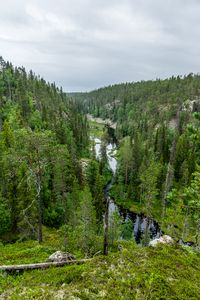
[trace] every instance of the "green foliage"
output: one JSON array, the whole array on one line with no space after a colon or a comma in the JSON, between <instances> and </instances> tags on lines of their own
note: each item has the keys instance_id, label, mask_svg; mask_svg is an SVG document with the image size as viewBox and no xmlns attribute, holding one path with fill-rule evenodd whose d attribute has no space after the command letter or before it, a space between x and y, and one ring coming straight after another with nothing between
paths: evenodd
<instances>
[{"instance_id":1,"label":"green foliage","mask_svg":"<svg viewBox=\"0 0 200 300\"><path fill-rule=\"evenodd\" d=\"M99 165L97 161L95 160L91 160L87 167L86 173L87 172L86 176L88 184L89 187L93 198L93 203L95 207L96 213L97 222L100 223L102 223L102 218L104 210L104 200L103 187L104 187L103 183L103 179L101 175L100 174Z\"/></svg>"},{"instance_id":2,"label":"green foliage","mask_svg":"<svg viewBox=\"0 0 200 300\"><path fill-rule=\"evenodd\" d=\"M94 121L89 121L90 134L93 138L94 137L101 139L101 138L103 134L104 125L100 123L98 123Z\"/></svg>"},{"instance_id":3,"label":"green foliage","mask_svg":"<svg viewBox=\"0 0 200 300\"><path fill-rule=\"evenodd\" d=\"M9 63L0 58L0 235L3 242L19 240L27 242L6 245L0 244L0 264L23 263L45 261L54 250L62 249L75 253L77 257L93 255L102 250L103 215L105 211L105 202L104 187L111 177L106 154L106 144L109 135L116 136L108 126L90 122L90 135L102 138L100 160L89 153L89 127L86 116L80 114L92 113L96 117L108 118L117 123L116 134L119 143L118 166L112 190L115 200L123 206L145 213L148 222L149 218L155 218L162 224L162 228L176 239L191 240L199 244L199 197L200 193L199 158L200 151L199 138L199 114L192 115L189 108L194 103L189 100L199 99L199 90L200 76L196 75L144 82L117 85L84 94L72 95L76 100L70 98L53 84L49 84L31 71L27 74L24 68L15 68ZM109 243L112 249L121 251L105 258L99 257L94 259L86 265L29 272L15 276L0 274L0 297L14 299L125 299L199 299L199 254L176 246L170 247L162 246L154 249L120 241L121 237L127 240L132 238L133 226L131 221L122 222L118 213L112 213L109 219ZM143 236L143 245L147 246L149 239L148 225ZM86 166L82 167L80 160L84 155Z\"/></svg>"},{"instance_id":4,"label":"green foliage","mask_svg":"<svg viewBox=\"0 0 200 300\"><path fill-rule=\"evenodd\" d=\"M6 205L6 203L4 199L3 200L0 194L0 226L1 224L0 229L0 235L1 235L10 230L11 222L11 216L10 211L8 207L8 205Z\"/></svg>"},{"instance_id":5,"label":"green foliage","mask_svg":"<svg viewBox=\"0 0 200 300\"><path fill-rule=\"evenodd\" d=\"M133 238L133 224L132 220L128 219L129 220L125 220L124 224L122 224L122 238L125 240L132 240Z\"/></svg>"},{"instance_id":6,"label":"green foliage","mask_svg":"<svg viewBox=\"0 0 200 300\"><path fill-rule=\"evenodd\" d=\"M86 254L92 253L94 252L95 244L95 236L97 231L96 222L96 217L95 208L92 202L92 198L91 194L87 188L86 188L81 192L80 197L81 201L80 204L79 217L79 221L77 229L78 239L78 243L80 247L84 252Z\"/></svg>"},{"instance_id":7,"label":"green foliage","mask_svg":"<svg viewBox=\"0 0 200 300\"><path fill-rule=\"evenodd\" d=\"M158 221L163 230L175 234L177 239L183 237L182 233L187 226L195 227L188 221L189 217L185 218L181 206L180 196L184 189L190 187L196 167L199 163L200 151L199 123L200 95L198 87L200 80L200 75L189 74L183 77L178 76L163 80L147 81L114 85L86 93L72 94L83 113L88 113L103 119L107 118L116 123L116 135L119 143L118 164L111 192L112 196L119 205L137 212L142 212L147 216L152 217ZM171 200L167 199L167 194L175 188L179 196ZM189 213L191 219L196 223L196 214L194 211ZM184 198L187 203L192 193L191 188Z\"/></svg>"},{"instance_id":8,"label":"green foliage","mask_svg":"<svg viewBox=\"0 0 200 300\"><path fill-rule=\"evenodd\" d=\"M56 299L61 296L67 299L103 299L107 300L114 299L120 299L124 300L135 299L199 299L199 273L200 257L199 252L193 251L189 252L184 248L168 246L164 245L156 248L144 247L143 248L129 242L120 242L120 252L111 254L107 257L97 257L83 265L66 266L61 268L51 268L47 270L36 270L15 276L11 275L6 276L0 275L0 293L1 299L33 299ZM36 253L36 249L34 246L32 252L26 250L26 255L30 257L30 253ZM50 250L43 248L46 258L49 254ZM42 252L38 248L38 253Z\"/></svg>"},{"instance_id":9,"label":"green foliage","mask_svg":"<svg viewBox=\"0 0 200 300\"><path fill-rule=\"evenodd\" d=\"M110 246L113 246L115 241L117 241L121 238L122 232L122 221L120 216L118 212L116 211L114 211L109 213L109 219L108 234L109 242Z\"/></svg>"},{"instance_id":10,"label":"green foliage","mask_svg":"<svg viewBox=\"0 0 200 300\"><path fill-rule=\"evenodd\" d=\"M42 225L58 227L69 221L71 212L74 207L68 203L75 186L77 190L83 187L83 180L79 160L83 152L88 154L88 128L87 119L79 114L77 107L62 90L40 78L31 71L27 74L24 68L15 68L9 63L4 62L1 57L0 82L0 193L2 195L0 207L1 215L0 227L1 227L0 237L10 240L10 237L26 239L35 238L42 240Z\"/></svg>"},{"instance_id":11,"label":"green foliage","mask_svg":"<svg viewBox=\"0 0 200 300\"><path fill-rule=\"evenodd\" d=\"M181 236L183 240L191 240L199 244L199 236L200 222L199 224L200 216L200 177L199 166L196 172L193 173L193 178L189 186L184 188L181 190L173 189L168 195L168 200L170 203L170 207L168 213L168 218L166 221L166 227L170 228L171 224L173 231L172 229L171 235L177 237L177 235ZM177 228L175 232L175 228Z\"/></svg>"},{"instance_id":12,"label":"green foliage","mask_svg":"<svg viewBox=\"0 0 200 300\"><path fill-rule=\"evenodd\" d=\"M19 242L12 244L4 244L6 245L1 244L0 246L0 250L1 254L0 263L1 265L5 264L9 265L14 264L21 264L30 263L45 262L52 253L58 249L55 247L58 247L58 242L55 246L56 239L58 238L58 234L56 232L56 237L52 232L48 232L49 236L49 239L54 237L54 243L50 242L47 242L41 245L39 245L37 241L29 240L30 241Z\"/></svg>"},{"instance_id":13,"label":"green foliage","mask_svg":"<svg viewBox=\"0 0 200 300\"><path fill-rule=\"evenodd\" d=\"M146 227L142 236L141 242L142 246L148 246L150 241L150 233L147 226Z\"/></svg>"}]
</instances>

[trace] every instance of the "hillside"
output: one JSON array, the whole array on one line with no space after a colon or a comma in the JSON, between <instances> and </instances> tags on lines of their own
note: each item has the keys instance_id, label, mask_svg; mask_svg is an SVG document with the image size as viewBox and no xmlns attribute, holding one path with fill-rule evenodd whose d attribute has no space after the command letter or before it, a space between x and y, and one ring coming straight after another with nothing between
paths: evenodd
<instances>
[{"instance_id":1,"label":"hillside","mask_svg":"<svg viewBox=\"0 0 200 300\"><path fill-rule=\"evenodd\" d=\"M193 112L200 111L200 75L190 74L184 77L178 76L163 80L158 79L153 81L145 81L129 83L123 83L102 88L86 93L73 93L68 95L75 98L84 113L90 113L96 117L107 118L118 123L117 134L119 138L123 136L133 134L135 130L144 131L143 134L149 132L159 123L165 122L173 127L177 117L177 113L184 103L185 106ZM184 119L184 115L180 117Z\"/></svg>"},{"instance_id":2,"label":"hillside","mask_svg":"<svg viewBox=\"0 0 200 300\"><path fill-rule=\"evenodd\" d=\"M68 266L60 268L52 268L48 270L37 270L25 273L17 276L9 275L5 277L0 276L0 294L1 299L66 299L73 300L86 299L90 300L103 299L107 300L112 299L121 300L142 299L164 299L169 300L174 299L199 299L200 269L200 257L199 252L194 252L187 247L185 248L164 246L156 248L157 249L141 247L128 243L121 243L121 251L117 253L111 254L107 257L100 256L95 258L86 265L76 266ZM45 251L41 246L41 253ZM27 253L31 251L32 250L27 248Z\"/></svg>"},{"instance_id":3,"label":"hillside","mask_svg":"<svg viewBox=\"0 0 200 300\"><path fill-rule=\"evenodd\" d=\"M118 166L112 191L112 195L118 204L135 212L143 212L151 221L152 217L158 221L163 232L173 235L175 239L179 239L197 241L199 229L199 166L200 160L199 127L200 97L200 75L189 74L183 77L172 77L166 80L144 81L110 86L86 93L71 94L79 106L80 111L105 119L109 119L117 124L115 134L119 144L118 155Z\"/></svg>"},{"instance_id":4,"label":"hillside","mask_svg":"<svg viewBox=\"0 0 200 300\"><path fill-rule=\"evenodd\" d=\"M31 70L28 74L25 69L13 67L11 63L4 61L1 57L0 64L0 225L0 237L6 242L32 238L42 241L42 225L59 228L66 222L66 215L70 208L74 193L81 189L83 180L81 171L80 158L84 155L88 155L88 135L86 119L79 114L75 106L61 89L37 76ZM68 206L65 205L68 198Z\"/></svg>"},{"instance_id":5,"label":"hillside","mask_svg":"<svg viewBox=\"0 0 200 300\"><path fill-rule=\"evenodd\" d=\"M200 203L200 173L199 160L200 156L199 105L199 76L188 75L184 78L173 78L164 81L146 82L113 86L89 93L68 95L54 84L48 83L31 71L27 73L24 68L15 67L1 58L0 65L0 265L5 265L46 262L51 254L58 250L72 253L77 258L92 258L83 265L78 265L13 273L0 272L0 299L96 299L198 299L200 279L199 233ZM161 231L172 236L174 244L149 247L151 222L156 222ZM119 213L120 209L128 214L133 213L145 220L145 225L141 232L140 245L136 244L134 237L134 223ZM108 124L97 123L93 118L87 119L87 113L100 118L107 118L116 124L116 130ZM185 246L184 242L193 246Z\"/></svg>"}]
</instances>

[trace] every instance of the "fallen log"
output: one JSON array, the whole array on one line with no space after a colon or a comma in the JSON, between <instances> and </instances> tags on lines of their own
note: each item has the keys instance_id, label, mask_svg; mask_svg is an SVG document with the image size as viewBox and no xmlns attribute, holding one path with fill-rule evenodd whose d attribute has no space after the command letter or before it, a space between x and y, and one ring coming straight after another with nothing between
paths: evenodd
<instances>
[{"instance_id":1,"label":"fallen log","mask_svg":"<svg viewBox=\"0 0 200 300\"><path fill-rule=\"evenodd\" d=\"M0 271L12 272L13 271L20 271L36 269L46 269L50 267L60 267L65 265L78 264L82 264L87 262L91 260L92 259L82 259L80 260L73 260L57 262L50 262L40 263L30 264L12 265L4 265L0 266Z\"/></svg>"}]
</instances>

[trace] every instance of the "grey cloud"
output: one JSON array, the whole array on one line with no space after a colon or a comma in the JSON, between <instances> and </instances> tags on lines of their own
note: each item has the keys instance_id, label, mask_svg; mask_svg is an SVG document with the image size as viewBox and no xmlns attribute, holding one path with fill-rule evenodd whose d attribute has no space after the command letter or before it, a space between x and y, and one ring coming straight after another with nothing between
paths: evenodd
<instances>
[{"instance_id":1,"label":"grey cloud","mask_svg":"<svg viewBox=\"0 0 200 300\"><path fill-rule=\"evenodd\" d=\"M32 69L50 82L54 81L68 91L87 90L119 82L164 78L169 76L200 71L200 61L199 57L200 47L198 21L200 17L200 2L196 0L168 0L164 2L159 0L126 0L122 1L116 0L59 0L55 1L49 0L20 0L16 2L8 0L0 12L0 53L6 60L10 60L17 65L23 65L28 69Z\"/></svg>"}]
</instances>

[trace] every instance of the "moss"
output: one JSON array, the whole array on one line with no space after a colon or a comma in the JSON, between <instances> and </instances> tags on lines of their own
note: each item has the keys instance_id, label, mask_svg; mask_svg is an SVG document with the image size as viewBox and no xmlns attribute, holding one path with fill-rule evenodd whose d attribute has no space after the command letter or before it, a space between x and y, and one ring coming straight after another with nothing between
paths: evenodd
<instances>
[{"instance_id":1,"label":"moss","mask_svg":"<svg viewBox=\"0 0 200 300\"><path fill-rule=\"evenodd\" d=\"M178 246L166 246L162 245L156 248L144 247L138 246L131 242L120 242L121 247L121 252L110 253L108 257L99 256L94 258L91 262L80 266L76 265L59 268L52 268L45 270L36 270L13 276L10 275L6 276L2 274L0 277L0 299L59 299L59 295L63 295L64 299L107 299L125 299L123 300L136 299L199 299L200 273L200 253L192 250L188 252L186 249ZM9 298L4 298L6 294Z\"/></svg>"}]
</instances>

